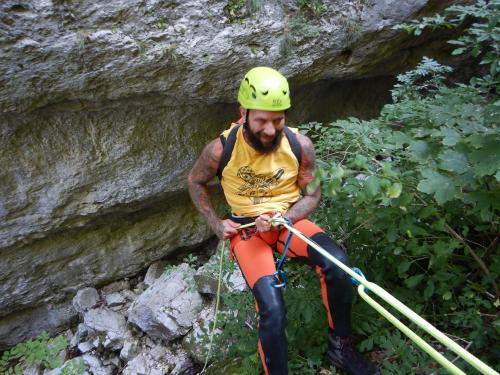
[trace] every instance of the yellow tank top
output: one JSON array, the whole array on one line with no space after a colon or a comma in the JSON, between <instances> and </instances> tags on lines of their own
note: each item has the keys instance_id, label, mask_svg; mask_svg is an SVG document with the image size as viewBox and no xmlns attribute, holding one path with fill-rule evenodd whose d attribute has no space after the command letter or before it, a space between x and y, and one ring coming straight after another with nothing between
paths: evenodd
<instances>
[{"instance_id":1,"label":"yellow tank top","mask_svg":"<svg viewBox=\"0 0 500 375\"><path fill-rule=\"evenodd\" d=\"M274 152L264 155L259 153L246 142L243 135L243 125L238 129L234 147L231 157L223 171L221 183L226 199L234 215L243 216L257 216L263 213L274 212L286 212L300 197L300 189L297 182L299 163L293 152L285 134L283 134L280 145ZM221 134L227 139L230 128ZM295 133L299 131L294 128L290 128Z\"/></svg>"}]
</instances>

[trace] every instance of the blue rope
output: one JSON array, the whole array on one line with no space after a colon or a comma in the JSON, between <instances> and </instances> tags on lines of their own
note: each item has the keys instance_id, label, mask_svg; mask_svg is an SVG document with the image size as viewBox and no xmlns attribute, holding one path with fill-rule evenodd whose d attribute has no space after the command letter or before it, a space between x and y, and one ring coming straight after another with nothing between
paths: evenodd
<instances>
[{"instance_id":1,"label":"blue rope","mask_svg":"<svg viewBox=\"0 0 500 375\"><path fill-rule=\"evenodd\" d=\"M288 231L288 234L286 239L283 253L280 260L279 260L276 272L273 273L273 276L275 276L275 280L273 280L273 287L277 288L281 288L286 286L288 280L285 272L283 269L283 265L286 258L286 255L288 251L291 239L293 235L292 231ZM284 219L289 226L293 226L290 220L284 217ZM280 281L280 283L277 282Z\"/></svg>"}]
</instances>

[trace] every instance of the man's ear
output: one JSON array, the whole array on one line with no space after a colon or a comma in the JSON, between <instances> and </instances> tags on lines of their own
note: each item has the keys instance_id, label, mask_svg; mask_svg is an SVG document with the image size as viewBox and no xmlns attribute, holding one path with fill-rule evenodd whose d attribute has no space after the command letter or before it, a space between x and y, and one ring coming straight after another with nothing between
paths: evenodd
<instances>
[{"instance_id":1,"label":"man's ear","mask_svg":"<svg viewBox=\"0 0 500 375\"><path fill-rule=\"evenodd\" d=\"M247 110L244 108L240 106L239 108L241 117L244 119L246 118L246 114Z\"/></svg>"}]
</instances>

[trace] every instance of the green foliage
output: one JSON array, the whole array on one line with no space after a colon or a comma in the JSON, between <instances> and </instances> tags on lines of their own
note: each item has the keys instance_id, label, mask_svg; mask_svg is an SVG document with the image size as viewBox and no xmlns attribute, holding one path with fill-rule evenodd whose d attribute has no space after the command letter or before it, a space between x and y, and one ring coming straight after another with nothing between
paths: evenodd
<instances>
[{"instance_id":1,"label":"green foliage","mask_svg":"<svg viewBox=\"0 0 500 375\"><path fill-rule=\"evenodd\" d=\"M475 77L468 84L446 85L446 75L451 69L425 57L415 70L399 76L392 93L394 103L384 107L379 118L367 122L352 118L327 125L312 123L302 126L315 143L319 168L316 176L322 182L323 204L315 217L351 249L351 262L362 266L368 278L384 287L440 329L457 337L491 366L498 363L494 356L500 337L497 309L499 304L496 281L500 272L500 258L497 251L500 206L500 148L498 82L497 70L489 68L487 76ZM355 325L357 334L366 338L361 344L362 349L385 348L387 359L382 363L386 373L436 372L435 365L397 333L384 321L371 318L367 324ZM484 4L480 1L473 7L451 7L453 12L463 11L480 18L466 31L468 47L477 46L486 58L480 61L484 65L498 65L498 54L494 57L488 53L497 48L492 42L497 36L490 26L498 11L486 5L482 8L491 12L473 13ZM355 318L374 317L368 306L357 304L354 311ZM415 30L421 25L414 22Z\"/></svg>"},{"instance_id":2,"label":"green foliage","mask_svg":"<svg viewBox=\"0 0 500 375\"><path fill-rule=\"evenodd\" d=\"M146 44L142 41L136 41L137 47L137 52L139 57L144 58L145 58L146 54Z\"/></svg>"},{"instance_id":3,"label":"green foliage","mask_svg":"<svg viewBox=\"0 0 500 375\"><path fill-rule=\"evenodd\" d=\"M291 53L294 47L295 46L300 45L303 38L317 38L320 34L321 28L313 23L314 21L307 17L303 12L299 11L290 19L285 28L283 35L280 39L279 46L279 52L282 57L288 57Z\"/></svg>"},{"instance_id":4,"label":"green foliage","mask_svg":"<svg viewBox=\"0 0 500 375\"><path fill-rule=\"evenodd\" d=\"M62 363L59 353L68 346L68 341L62 336L50 338L47 332L43 331L40 335L35 338L19 344L7 351L3 353L0 359L0 373L5 374L22 374L25 369L30 366L41 366L46 369L52 369L60 367ZM83 371L81 364L70 364L65 366L66 374L80 374L86 369L83 364Z\"/></svg>"},{"instance_id":5,"label":"green foliage","mask_svg":"<svg viewBox=\"0 0 500 375\"><path fill-rule=\"evenodd\" d=\"M246 0L229 0L226 7L227 13L228 11L229 19L232 21L243 18L246 6Z\"/></svg>"},{"instance_id":6,"label":"green foliage","mask_svg":"<svg viewBox=\"0 0 500 375\"><path fill-rule=\"evenodd\" d=\"M186 289L190 292L194 292L197 290L197 286L191 272L182 272L181 276L186 284ZM163 273L166 277L170 276L179 270L181 265L171 264L165 266ZM197 257L191 254L186 257L182 260L189 266L189 269L192 269L197 262Z\"/></svg>"},{"instance_id":7,"label":"green foliage","mask_svg":"<svg viewBox=\"0 0 500 375\"><path fill-rule=\"evenodd\" d=\"M312 23L306 19L303 14L299 13L294 17L290 21L288 26L289 26L290 31L293 35L300 36L308 38L312 38L320 36L320 28Z\"/></svg>"},{"instance_id":8,"label":"green foliage","mask_svg":"<svg viewBox=\"0 0 500 375\"><path fill-rule=\"evenodd\" d=\"M354 44L361 38L362 34L362 27L361 20L343 15L339 15L337 19L338 24L339 24L344 36L343 41L346 47L349 48Z\"/></svg>"},{"instance_id":9,"label":"green foliage","mask_svg":"<svg viewBox=\"0 0 500 375\"><path fill-rule=\"evenodd\" d=\"M86 365L82 359L70 359L61 370L60 375L79 375L84 373L86 369Z\"/></svg>"},{"instance_id":10,"label":"green foliage","mask_svg":"<svg viewBox=\"0 0 500 375\"><path fill-rule=\"evenodd\" d=\"M195 255L190 253L185 257L183 258L183 262L188 264L191 268L195 268L197 266L198 262L198 257Z\"/></svg>"},{"instance_id":11,"label":"green foliage","mask_svg":"<svg viewBox=\"0 0 500 375\"><path fill-rule=\"evenodd\" d=\"M498 86L499 83L497 74L500 69L500 61L498 58L500 51L500 30L499 26L500 14L500 0L478 0L474 4L466 5L454 5L446 9L444 15L437 15L433 17L425 17L421 20L395 26L394 29L403 29L416 35L420 35L425 28L453 28L462 24L466 20L477 20L465 32L461 37L456 40L449 41L449 43L458 47L451 54L458 55L468 52L474 57L480 58L480 64L485 65L489 65L489 73L483 77L477 77L470 83L474 86L482 86L486 89L493 86Z\"/></svg>"},{"instance_id":12,"label":"green foliage","mask_svg":"<svg viewBox=\"0 0 500 375\"><path fill-rule=\"evenodd\" d=\"M292 37L291 37L289 32L285 32L281 38L280 37L279 46L279 51L281 56L286 58L287 57L291 54L293 48L293 44L294 42Z\"/></svg>"},{"instance_id":13,"label":"green foliage","mask_svg":"<svg viewBox=\"0 0 500 375\"><path fill-rule=\"evenodd\" d=\"M254 14L260 11L262 7L262 0L249 0L247 4L248 12L249 10L250 14Z\"/></svg>"},{"instance_id":14,"label":"green foliage","mask_svg":"<svg viewBox=\"0 0 500 375\"><path fill-rule=\"evenodd\" d=\"M322 0L297 0L297 4L301 10L307 12L311 13L315 16L319 16L324 12L326 11L326 6L324 5Z\"/></svg>"}]
</instances>

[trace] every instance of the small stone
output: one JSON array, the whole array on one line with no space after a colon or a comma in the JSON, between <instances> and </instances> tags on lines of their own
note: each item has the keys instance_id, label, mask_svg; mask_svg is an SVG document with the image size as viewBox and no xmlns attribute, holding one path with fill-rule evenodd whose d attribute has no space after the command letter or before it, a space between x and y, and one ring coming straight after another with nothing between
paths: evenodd
<instances>
[{"instance_id":1,"label":"small stone","mask_svg":"<svg viewBox=\"0 0 500 375\"><path fill-rule=\"evenodd\" d=\"M153 263L150 267L149 267L144 279L144 284L148 287L152 285L156 279L158 279L162 274L165 268L167 262L161 261Z\"/></svg>"},{"instance_id":2,"label":"small stone","mask_svg":"<svg viewBox=\"0 0 500 375\"><path fill-rule=\"evenodd\" d=\"M119 293L117 292L115 292L105 296L107 306L110 307L121 306L125 304L126 302L125 298Z\"/></svg>"},{"instance_id":3,"label":"small stone","mask_svg":"<svg viewBox=\"0 0 500 375\"><path fill-rule=\"evenodd\" d=\"M125 340L122 350L120 352L120 358L125 361L128 362L132 360L133 358L139 354L138 342L139 341L135 339Z\"/></svg>"},{"instance_id":4,"label":"small stone","mask_svg":"<svg viewBox=\"0 0 500 375\"><path fill-rule=\"evenodd\" d=\"M167 352L167 348L161 345L156 345L149 353L153 359L154 359L158 361L162 360L165 356Z\"/></svg>"},{"instance_id":5,"label":"small stone","mask_svg":"<svg viewBox=\"0 0 500 375\"><path fill-rule=\"evenodd\" d=\"M107 285L102 288L102 292L106 294L117 293L123 290L127 290L130 289L130 282L127 280L120 280Z\"/></svg>"},{"instance_id":6,"label":"small stone","mask_svg":"<svg viewBox=\"0 0 500 375\"><path fill-rule=\"evenodd\" d=\"M71 339L69 344L70 348L74 348L78 346L79 343L87 337L90 333L90 329L85 324L81 323L78 326L76 331L74 335Z\"/></svg>"},{"instance_id":7,"label":"small stone","mask_svg":"<svg viewBox=\"0 0 500 375\"><path fill-rule=\"evenodd\" d=\"M128 301L132 302L137 298L137 294L130 290L124 290L120 292L123 297Z\"/></svg>"},{"instance_id":8,"label":"small stone","mask_svg":"<svg viewBox=\"0 0 500 375\"><path fill-rule=\"evenodd\" d=\"M88 287L90 288L85 288L78 291L76 295L73 299L73 305L75 309L78 313L82 314L94 307L98 303L99 299L99 295L96 289Z\"/></svg>"},{"instance_id":9,"label":"small stone","mask_svg":"<svg viewBox=\"0 0 500 375\"><path fill-rule=\"evenodd\" d=\"M87 342L83 342L78 345L78 350L83 354L84 354L90 351L95 347L93 342L89 341L85 341Z\"/></svg>"}]
</instances>

